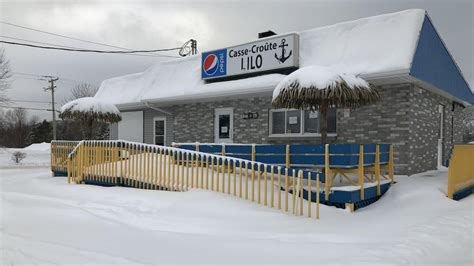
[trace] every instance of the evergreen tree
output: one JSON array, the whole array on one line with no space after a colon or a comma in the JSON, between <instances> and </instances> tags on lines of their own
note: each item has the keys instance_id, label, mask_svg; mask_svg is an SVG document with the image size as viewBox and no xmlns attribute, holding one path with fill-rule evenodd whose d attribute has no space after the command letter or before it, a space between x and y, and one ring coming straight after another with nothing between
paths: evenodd
<instances>
[{"instance_id":1,"label":"evergreen tree","mask_svg":"<svg viewBox=\"0 0 474 266\"><path fill-rule=\"evenodd\" d=\"M45 120L44 119L41 123L37 123L32 129L29 135L28 139L30 143L34 143L49 142L52 140L52 123Z\"/></svg>"}]
</instances>

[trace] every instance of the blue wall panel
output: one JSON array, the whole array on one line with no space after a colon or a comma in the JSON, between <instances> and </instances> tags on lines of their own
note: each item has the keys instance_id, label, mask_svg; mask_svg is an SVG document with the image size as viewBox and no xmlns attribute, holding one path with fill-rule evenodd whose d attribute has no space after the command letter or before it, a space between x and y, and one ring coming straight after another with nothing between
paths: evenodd
<instances>
[{"instance_id":1,"label":"blue wall panel","mask_svg":"<svg viewBox=\"0 0 474 266\"><path fill-rule=\"evenodd\" d=\"M410 75L420 80L427 82L444 91L464 101L474 104L474 96L470 89L468 84L462 75L436 31L428 16L425 16L417 48L413 60Z\"/></svg>"}]
</instances>

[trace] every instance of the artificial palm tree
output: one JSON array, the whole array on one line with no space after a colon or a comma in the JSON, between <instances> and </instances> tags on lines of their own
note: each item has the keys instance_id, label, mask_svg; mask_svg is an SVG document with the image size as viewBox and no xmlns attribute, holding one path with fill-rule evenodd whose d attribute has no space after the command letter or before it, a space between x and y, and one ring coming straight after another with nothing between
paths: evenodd
<instances>
[{"instance_id":1,"label":"artificial palm tree","mask_svg":"<svg viewBox=\"0 0 474 266\"><path fill-rule=\"evenodd\" d=\"M329 68L320 66L310 66L296 70L281 81L274 90L272 104L274 108L290 108L314 111L319 111L320 115L320 121L321 143L325 144L327 137L327 115L329 107L338 108L355 108L366 105L372 104L380 100L381 96L375 87L361 78L354 75L335 71Z\"/></svg>"},{"instance_id":2,"label":"artificial palm tree","mask_svg":"<svg viewBox=\"0 0 474 266\"><path fill-rule=\"evenodd\" d=\"M93 139L94 131L94 122L115 123L121 121L121 117L120 112L116 107L116 106L110 103L100 101L92 97L84 97L69 102L62 106L60 115L58 116L62 119L69 119L79 121L81 122L81 126L84 139Z\"/></svg>"}]
</instances>

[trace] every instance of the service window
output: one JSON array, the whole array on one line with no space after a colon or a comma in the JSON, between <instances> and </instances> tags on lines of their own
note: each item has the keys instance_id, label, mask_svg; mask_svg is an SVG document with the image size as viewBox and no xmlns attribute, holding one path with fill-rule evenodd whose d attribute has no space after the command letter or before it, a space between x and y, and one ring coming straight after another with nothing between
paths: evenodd
<instances>
[{"instance_id":1,"label":"service window","mask_svg":"<svg viewBox=\"0 0 474 266\"><path fill-rule=\"evenodd\" d=\"M319 119L320 117L318 112L300 110L284 109L278 109L274 110L270 110L270 136L319 136L320 134ZM328 112L328 133L336 133L336 109L331 108Z\"/></svg>"},{"instance_id":2,"label":"service window","mask_svg":"<svg viewBox=\"0 0 474 266\"><path fill-rule=\"evenodd\" d=\"M154 121L154 144L156 145L160 145L164 146L165 145L166 137L166 119L164 118L155 118Z\"/></svg>"}]
</instances>

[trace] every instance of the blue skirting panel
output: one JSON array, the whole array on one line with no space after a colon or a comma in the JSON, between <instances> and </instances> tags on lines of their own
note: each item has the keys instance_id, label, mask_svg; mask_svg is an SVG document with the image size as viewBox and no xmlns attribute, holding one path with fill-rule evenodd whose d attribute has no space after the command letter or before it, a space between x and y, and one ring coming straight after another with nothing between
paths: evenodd
<instances>
[{"instance_id":1,"label":"blue skirting panel","mask_svg":"<svg viewBox=\"0 0 474 266\"><path fill-rule=\"evenodd\" d=\"M339 208L345 208L345 203L354 203L354 208L356 209L364 207L378 200L390 187L390 182L385 184L381 184L381 194L379 197L376 192L376 186L365 188L365 200L360 200L360 190L350 191L330 191L329 200L325 202L325 194L323 189L320 193L320 203L325 205L338 207ZM86 176L83 181L85 184L102 186L107 187L117 186L139 188L162 189L158 186L154 186L150 184L141 181L124 179L121 183L120 177L112 178L108 180L97 180L100 178L95 178L92 176ZM311 192L311 198L312 202L316 202L316 192ZM303 196L307 201L308 197L308 191L303 188ZM472 191L472 187L468 194ZM292 193L291 189L289 192Z\"/></svg>"},{"instance_id":2,"label":"blue skirting panel","mask_svg":"<svg viewBox=\"0 0 474 266\"><path fill-rule=\"evenodd\" d=\"M350 191L340 191L338 190L329 192L329 197L328 201L325 201L325 193L323 189L320 193L320 203L323 204L340 208L345 208L345 203L354 203L355 209L361 208L371 204L379 199L389 188L391 184L390 183L380 184L381 195L379 196L377 195L376 186L370 187L364 189L364 200L361 200L360 195L360 190ZM316 203L316 192L311 192L311 201ZM308 197L308 191L305 189L303 189L303 196L307 201Z\"/></svg>"},{"instance_id":3,"label":"blue skirting panel","mask_svg":"<svg viewBox=\"0 0 474 266\"><path fill-rule=\"evenodd\" d=\"M53 172L53 176L67 176L67 172L63 171L51 171Z\"/></svg>"},{"instance_id":4,"label":"blue skirting panel","mask_svg":"<svg viewBox=\"0 0 474 266\"><path fill-rule=\"evenodd\" d=\"M84 184L102 186L107 187L122 186L120 187L142 188L157 189L162 190L166 190L166 189L159 187L161 186L154 185L144 182L126 178L125 177L122 183L120 179L120 177L113 178L109 178L109 180L98 180L99 178L95 178L92 176L87 176L83 179Z\"/></svg>"},{"instance_id":5,"label":"blue skirting panel","mask_svg":"<svg viewBox=\"0 0 474 266\"><path fill-rule=\"evenodd\" d=\"M467 188L466 188L456 192L456 193L453 194L453 199L455 200L459 200L464 198L468 196L473 193L474 193L474 186L472 186Z\"/></svg>"}]
</instances>

